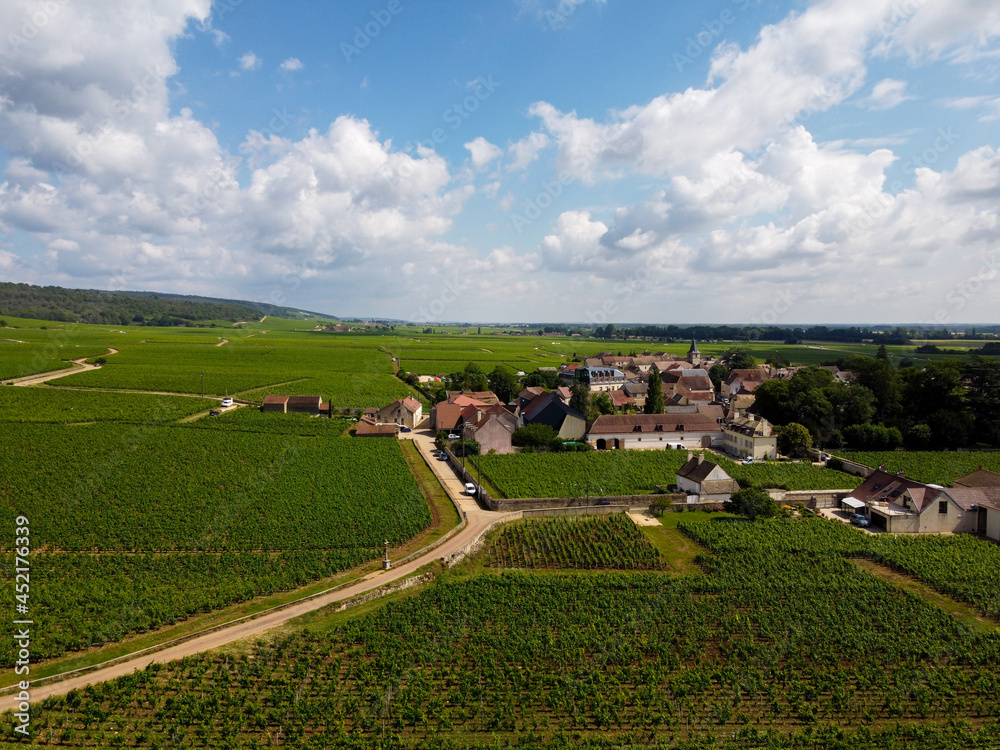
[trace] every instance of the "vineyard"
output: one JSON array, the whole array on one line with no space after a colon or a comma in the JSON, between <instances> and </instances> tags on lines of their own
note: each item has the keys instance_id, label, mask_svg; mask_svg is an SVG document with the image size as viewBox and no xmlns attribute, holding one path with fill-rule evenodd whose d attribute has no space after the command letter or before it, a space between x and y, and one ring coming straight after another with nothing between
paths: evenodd
<instances>
[{"instance_id":1,"label":"vineyard","mask_svg":"<svg viewBox=\"0 0 1000 750\"><path fill-rule=\"evenodd\" d=\"M3 422L51 422L74 423L97 421L134 422L162 422L175 420L194 413L216 407L219 402L206 399L139 394L74 391L51 388L1 388L0 393L0 412Z\"/></svg>"},{"instance_id":2,"label":"vineyard","mask_svg":"<svg viewBox=\"0 0 1000 750\"><path fill-rule=\"evenodd\" d=\"M813 518L768 522L714 521L680 525L710 550L700 559L705 574L675 577L653 572L590 572L548 576L518 571L439 580L420 593L319 631L294 633L244 650L202 655L44 702L33 719L39 746L101 744L116 736L129 738L125 745L246 748L279 745L302 747L480 747L516 744L526 747L836 748L864 750L993 747L1000 741L1000 634L975 634L938 609L853 566L845 557L868 554L870 537L843 525Z\"/></svg>"},{"instance_id":3,"label":"vineyard","mask_svg":"<svg viewBox=\"0 0 1000 750\"><path fill-rule=\"evenodd\" d=\"M589 495L626 495L651 493L658 487L676 483L676 473L688 459L685 451L598 451L582 453L527 453L484 456L476 461L481 463L484 476L506 497L569 497ZM714 454L708 454L709 459L715 461L743 486L797 490L854 489L862 480L852 475L804 463L768 462L743 465Z\"/></svg>"},{"instance_id":4,"label":"vineyard","mask_svg":"<svg viewBox=\"0 0 1000 750\"><path fill-rule=\"evenodd\" d=\"M526 521L505 525L494 539L490 540L483 554L489 567L537 569L560 568L622 570L658 570L664 568L659 553L625 513L605 516L559 517L551 519Z\"/></svg>"},{"instance_id":5,"label":"vineyard","mask_svg":"<svg viewBox=\"0 0 1000 750\"><path fill-rule=\"evenodd\" d=\"M398 545L430 524L430 509L408 469L397 441L361 441L339 437L349 422L243 409L188 424L101 422L90 424L5 423L0 430L0 450L5 466L0 487L0 516L10 525L19 513L29 518L37 550L33 570L32 606L36 617L47 623L33 642L34 653L43 658L113 640L266 593L290 589L370 560L379 553L384 539ZM12 586L3 587L0 601L13 608ZM0 645L0 660L9 665L11 643ZM111 394L90 394L98 405ZM60 397L62 392L38 389L38 393ZM12 536L0 548L10 553ZM167 398L166 403L200 400ZM160 397L143 397L159 404Z\"/></svg>"},{"instance_id":6,"label":"vineyard","mask_svg":"<svg viewBox=\"0 0 1000 750\"><path fill-rule=\"evenodd\" d=\"M980 468L1000 473L1000 452L990 451L924 452L914 451L863 452L857 451L838 452L837 456L873 468L884 465L889 473L905 472L906 476L921 482L951 486L954 479L973 472Z\"/></svg>"}]
</instances>

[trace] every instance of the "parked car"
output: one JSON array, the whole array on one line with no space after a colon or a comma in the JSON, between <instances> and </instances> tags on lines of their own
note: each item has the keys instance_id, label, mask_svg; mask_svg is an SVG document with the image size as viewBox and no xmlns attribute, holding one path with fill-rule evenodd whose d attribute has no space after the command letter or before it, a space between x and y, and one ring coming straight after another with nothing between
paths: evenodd
<instances>
[{"instance_id":1,"label":"parked car","mask_svg":"<svg viewBox=\"0 0 1000 750\"><path fill-rule=\"evenodd\" d=\"M225 397L221 402L221 407L229 407L233 406L234 402L231 397Z\"/></svg>"},{"instance_id":2,"label":"parked car","mask_svg":"<svg viewBox=\"0 0 1000 750\"><path fill-rule=\"evenodd\" d=\"M400 428L400 432L404 433L408 433L412 431L409 427L404 426Z\"/></svg>"},{"instance_id":3,"label":"parked car","mask_svg":"<svg viewBox=\"0 0 1000 750\"><path fill-rule=\"evenodd\" d=\"M854 513L849 516L849 519L852 524L864 528L870 527L870 521L865 515L858 513Z\"/></svg>"},{"instance_id":4,"label":"parked car","mask_svg":"<svg viewBox=\"0 0 1000 750\"><path fill-rule=\"evenodd\" d=\"M452 440L456 440L461 439L461 435L453 433L449 433L451 434L448 434L447 439Z\"/></svg>"},{"instance_id":5,"label":"parked car","mask_svg":"<svg viewBox=\"0 0 1000 750\"><path fill-rule=\"evenodd\" d=\"M468 495L473 496L476 494L476 487L474 483L468 482L465 485L465 490Z\"/></svg>"},{"instance_id":6,"label":"parked car","mask_svg":"<svg viewBox=\"0 0 1000 750\"><path fill-rule=\"evenodd\" d=\"M753 460L752 456L747 456L740 462L744 465L748 465L752 464L754 460Z\"/></svg>"},{"instance_id":7,"label":"parked car","mask_svg":"<svg viewBox=\"0 0 1000 750\"><path fill-rule=\"evenodd\" d=\"M221 415L221 411L217 410L210 410L209 415L212 416L217 416Z\"/></svg>"}]
</instances>

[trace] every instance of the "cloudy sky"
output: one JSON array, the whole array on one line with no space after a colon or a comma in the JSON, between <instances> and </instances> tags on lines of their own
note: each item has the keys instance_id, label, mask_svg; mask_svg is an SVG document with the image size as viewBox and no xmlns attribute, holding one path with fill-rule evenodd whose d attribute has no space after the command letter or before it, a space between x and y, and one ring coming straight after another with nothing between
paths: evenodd
<instances>
[{"instance_id":1,"label":"cloudy sky","mask_svg":"<svg viewBox=\"0 0 1000 750\"><path fill-rule=\"evenodd\" d=\"M346 316L387 316L417 320L798 323L825 322L998 322L1000 287L1000 4L993 0L496 0L473 3L403 0L0 0L0 279L86 288L155 290L269 301Z\"/></svg>"}]
</instances>

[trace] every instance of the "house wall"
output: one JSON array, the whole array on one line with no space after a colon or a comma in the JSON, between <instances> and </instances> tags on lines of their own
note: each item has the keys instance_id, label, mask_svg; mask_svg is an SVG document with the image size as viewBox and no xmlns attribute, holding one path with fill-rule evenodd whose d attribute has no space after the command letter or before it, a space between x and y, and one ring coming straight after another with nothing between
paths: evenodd
<instances>
[{"instance_id":1,"label":"house wall","mask_svg":"<svg viewBox=\"0 0 1000 750\"><path fill-rule=\"evenodd\" d=\"M615 438L619 440L619 447L623 449L640 450L663 450L676 449L678 445L686 449L716 448L722 446L723 438L721 433L704 433L698 432L678 433L674 432L656 433L642 433L628 432L628 433L589 435L587 437L589 443L596 448L598 439L604 439L608 445L614 445Z\"/></svg>"},{"instance_id":2,"label":"house wall","mask_svg":"<svg viewBox=\"0 0 1000 750\"><path fill-rule=\"evenodd\" d=\"M1000 510L991 508L987 508L987 515L986 536L996 541L1000 541Z\"/></svg>"},{"instance_id":3,"label":"house wall","mask_svg":"<svg viewBox=\"0 0 1000 750\"><path fill-rule=\"evenodd\" d=\"M261 407L261 411L265 412L286 413L286 404L263 404Z\"/></svg>"},{"instance_id":4,"label":"house wall","mask_svg":"<svg viewBox=\"0 0 1000 750\"><path fill-rule=\"evenodd\" d=\"M924 509L919 518L919 533L975 533L979 514L974 511L964 511L957 505L949 500L947 506L948 512L944 514L939 513L937 499Z\"/></svg>"},{"instance_id":5,"label":"house wall","mask_svg":"<svg viewBox=\"0 0 1000 750\"><path fill-rule=\"evenodd\" d=\"M766 437L762 436L748 436L736 431L724 430L723 450L730 455L741 458L751 456L756 460L773 459L777 458L777 436Z\"/></svg>"},{"instance_id":6,"label":"house wall","mask_svg":"<svg viewBox=\"0 0 1000 750\"><path fill-rule=\"evenodd\" d=\"M474 439L480 443L480 452L485 454L493 450L500 454L512 453L511 433L495 419L491 419L474 432Z\"/></svg>"},{"instance_id":7,"label":"house wall","mask_svg":"<svg viewBox=\"0 0 1000 750\"><path fill-rule=\"evenodd\" d=\"M579 440L584 437L586 430L586 421L577 417L567 415L558 434L565 440Z\"/></svg>"}]
</instances>

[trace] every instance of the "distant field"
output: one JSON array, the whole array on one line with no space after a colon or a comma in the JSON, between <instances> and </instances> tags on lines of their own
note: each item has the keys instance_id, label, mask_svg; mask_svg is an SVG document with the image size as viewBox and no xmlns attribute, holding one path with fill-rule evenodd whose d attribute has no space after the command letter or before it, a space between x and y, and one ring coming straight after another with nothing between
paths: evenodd
<instances>
[{"instance_id":1,"label":"distant field","mask_svg":"<svg viewBox=\"0 0 1000 750\"><path fill-rule=\"evenodd\" d=\"M975 471L981 467L996 472L1000 472L1000 451L965 451L943 452L897 451L883 452L839 451L836 455L875 469L882 464L892 473L904 471L907 477L923 482L951 486L955 479Z\"/></svg>"},{"instance_id":2,"label":"distant field","mask_svg":"<svg viewBox=\"0 0 1000 750\"><path fill-rule=\"evenodd\" d=\"M583 453L529 453L483 456L475 461L481 463L484 476L506 497L571 497L589 495L621 495L650 493L659 485L665 486L676 483L676 472L687 461L687 451L658 451L623 450L619 451L595 451ZM804 463L766 462L745 466L711 454L710 459L717 462L743 486L801 490L850 489L861 483L858 477Z\"/></svg>"}]
</instances>

